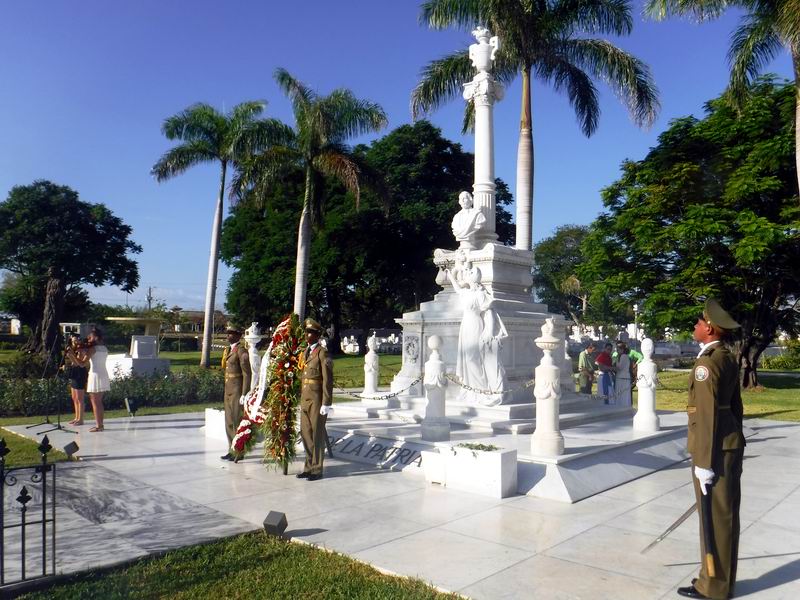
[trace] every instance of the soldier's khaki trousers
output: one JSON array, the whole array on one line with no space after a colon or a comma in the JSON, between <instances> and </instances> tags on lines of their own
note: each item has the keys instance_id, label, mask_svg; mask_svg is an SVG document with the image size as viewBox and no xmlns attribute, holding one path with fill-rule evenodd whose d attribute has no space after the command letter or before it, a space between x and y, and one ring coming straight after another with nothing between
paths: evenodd
<instances>
[{"instance_id":1,"label":"soldier's khaki trousers","mask_svg":"<svg viewBox=\"0 0 800 600\"><path fill-rule=\"evenodd\" d=\"M325 427L327 416L320 415L322 400L320 398L311 400L301 400L301 436L306 456L305 464L303 471L310 474L322 474L327 432Z\"/></svg>"},{"instance_id":2,"label":"soldier's khaki trousers","mask_svg":"<svg viewBox=\"0 0 800 600\"><path fill-rule=\"evenodd\" d=\"M719 476L711 489L713 533L716 577L712 579L708 576L703 558L705 554L701 497L702 495L697 477L692 476L700 522L701 569L697 580L694 585L699 592L713 599L726 599L733 595L736 578L740 524L739 514L741 499L741 479L744 449L722 451L722 460L714 469Z\"/></svg>"},{"instance_id":3,"label":"soldier's khaki trousers","mask_svg":"<svg viewBox=\"0 0 800 600\"><path fill-rule=\"evenodd\" d=\"M226 434L228 439L229 449L232 442L243 415L243 408L240 402L242 383L242 377L231 377L225 381L224 409L225 417Z\"/></svg>"}]
</instances>

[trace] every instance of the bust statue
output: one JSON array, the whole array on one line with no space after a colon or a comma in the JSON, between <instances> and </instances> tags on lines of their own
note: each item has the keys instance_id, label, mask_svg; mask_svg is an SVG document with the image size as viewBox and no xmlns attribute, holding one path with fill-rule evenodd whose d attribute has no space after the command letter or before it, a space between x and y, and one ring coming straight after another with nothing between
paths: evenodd
<instances>
[{"instance_id":1,"label":"bust statue","mask_svg":"<svg viewBox=\"0 0 800 600\"><path fill-rule=\"evenodd\" d=\"M461 209L454 217L451 225L454 237L460 244L460 248L469 249L475 249L475 234L485 226L486 218L480 209L474 207L473 198L471 194L466 191L462 191L459 196L459 202Z\"/></svg>"}]
</instances>

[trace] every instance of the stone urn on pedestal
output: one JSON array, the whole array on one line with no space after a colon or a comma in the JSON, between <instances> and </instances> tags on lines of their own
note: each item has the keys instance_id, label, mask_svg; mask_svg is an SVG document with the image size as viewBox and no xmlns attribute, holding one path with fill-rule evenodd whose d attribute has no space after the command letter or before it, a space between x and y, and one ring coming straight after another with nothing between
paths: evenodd
<instances>
[{"instance_id":1,"label":"stone urn on pedestal","mask_svg":"<svg viewBox=\"0 0 800 600\"><path fill-rule=\"evenodd\" d=\"M561 394L560 369L555 364L552 353L561 347L561 340L554 335L554 318L547 318L542 327L542 335L534 340L537 347L544 351L540 365L535 368L535 379L534 394L536 401L536 427L532 437L531 451L534 455L545 456L556 456L564 453L564 440L559 428L559 407Z\"/></svg>"}]
</instances>

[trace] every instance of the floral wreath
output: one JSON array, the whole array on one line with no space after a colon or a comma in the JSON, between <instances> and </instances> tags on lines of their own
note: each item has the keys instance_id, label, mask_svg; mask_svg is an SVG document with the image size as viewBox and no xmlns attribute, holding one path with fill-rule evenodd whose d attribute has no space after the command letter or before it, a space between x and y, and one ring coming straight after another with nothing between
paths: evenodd
<instances>
[{"instance_id":1,"label":"floral wreath","mask_svg":"<svg viewBox=\"0 0 800 600\"><path fill-rule=\"evenodd\" d=\"M263 386L268 381L267 387L262 395L258 387L251 390L245 399L245 413L238 427L230 449L239 460L255 446L258 431L265 437L264 450L264 461L282 467L286 473L289 463L294 458L297 439L297 409L300 393L300 373L303 367L302 361L305 345L302 327L296 314L290 314L276 327L270 346L264 358L268 363L265 380L258 383Z\"/></svg>"}]
</instances>

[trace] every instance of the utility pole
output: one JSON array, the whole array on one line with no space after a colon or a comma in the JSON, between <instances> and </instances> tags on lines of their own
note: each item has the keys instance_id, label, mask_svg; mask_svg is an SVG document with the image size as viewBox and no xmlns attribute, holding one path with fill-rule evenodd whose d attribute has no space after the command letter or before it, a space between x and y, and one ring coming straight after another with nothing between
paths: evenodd
<instances>
[{"instance_id":1,"label":"utility pole","mask_svg":"<svg viewBox=\"0 0 800 600\"><path fill-rule=\"evenodd\" d=\"M148 286L148 293L146 297L147 302L148 306L148 311L152 311L152 302L153 298L152 291L152 287Z\"/></svg>"}]
</instances>

